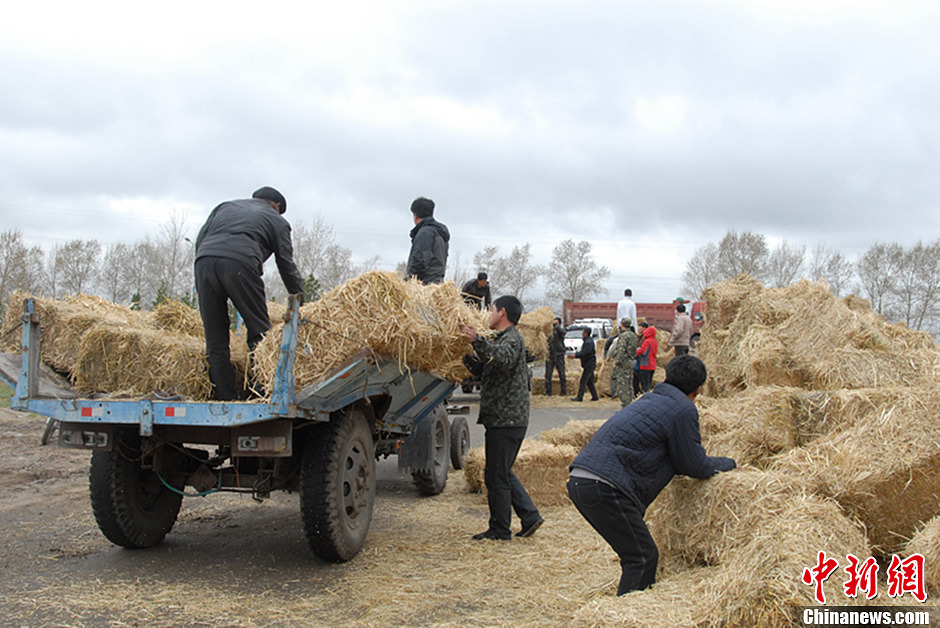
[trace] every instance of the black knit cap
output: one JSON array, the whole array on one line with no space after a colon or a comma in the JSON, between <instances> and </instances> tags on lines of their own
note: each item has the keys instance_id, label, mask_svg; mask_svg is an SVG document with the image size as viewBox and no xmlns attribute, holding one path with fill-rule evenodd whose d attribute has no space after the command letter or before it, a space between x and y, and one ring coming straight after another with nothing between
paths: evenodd
<instances>
[{"instance_id":1,"label":"black knit cap","mask_svg":"<svg viewBox=\"0 0 940 628\"><path fill-rule=\"evenodd\" d=\"M252 194L252 198L266 200L279 203L280 204L279 213L284 214L287 208L287 202L284 196L279 191L272 187L266 186L258 189Z\"/></svg>"},{"instance_id":2,"label":"black knit cap","mask_svg":"<svg viewBox=\"0 0 940 628\"><path fill-rule=\"evenodd\" d=\"M433 216L435 205L433 201L423 197L419 197L412 202L411 210L418 218L425 218Z\"/></svg>"}]
</instances>

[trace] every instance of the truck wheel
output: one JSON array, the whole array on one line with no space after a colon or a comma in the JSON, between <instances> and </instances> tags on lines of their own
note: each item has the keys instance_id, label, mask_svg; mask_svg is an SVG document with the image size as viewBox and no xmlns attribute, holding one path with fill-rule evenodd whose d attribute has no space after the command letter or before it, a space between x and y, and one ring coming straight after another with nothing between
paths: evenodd
<instances>
[{"instance_id":1,"label":"truck wheel","mask_svg":"<svg viewBox=\"0 0 940 628\"><path fill-rule=\"evenodd\" d=\"M469 394L473 393L474 389L474 385L472 384L462 383L461 386L462 393Z\"/></svg>"},{"instance_id":2,"label":"truck wheel","mask_svg":"<svg viewBox=\"0 0 940 628\"><path fill-rule=\"evenodd\" d=\"M374 444L369 424L362 412L351 410L337 415L328 423L312 427L305 441L301 471L300 504L304 532L313 553L327 562L344 562L353 558L363 546L371 521L375 496L375 467Z\"/></svg>"},{"instance_id":3,"label":"truck wheel","mask_svg":"<svg viewBox=\"0 0 940 628\"><path fill-rule=\"evenodd\" d=\"M431 418L434 422L432 426L431 461L431 469L418 471L412 473L413 482L420 494L429 496L439 494L445 489L450 462L450 432L448 419L445 408L441 404L433 413Z\"/></svg>"},{"instance_id":4,"label":"truck wheel","mask_svg":"<svg viewBox=\"0 0 940 628\"><path fill-rule=\"evenodd\" d=\"M470 434L468 424L465 417L457 415L451 423L450 428L450 451L451 463L454 469L458 470L464 467L466 456L470 447Z\"/></svg>"},{"instance_id":5,"label":"truck wheel","mask_svg":"<svg viewBox=\"0 0 940 628\"><path fill-rule=\"evenodd\" d=\"M112 451L96 451L92 453L89 480L92 509L99 528L107 539L117 545L127 548L147 548L159 544L174 525L181 505L182 495L167 488L154 471L141 469L140 435L132 428L115 429Z\"/></svg>"}]
</instances>

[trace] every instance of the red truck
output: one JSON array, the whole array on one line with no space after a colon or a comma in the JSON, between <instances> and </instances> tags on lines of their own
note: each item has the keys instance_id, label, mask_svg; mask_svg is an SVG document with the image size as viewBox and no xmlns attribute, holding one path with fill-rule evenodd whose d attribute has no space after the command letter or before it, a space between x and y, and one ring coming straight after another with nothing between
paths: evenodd
<instances>
[{"instance_id":1,"label":"red truck","mask_svg":"<svg viewBox=\"0 0 940 628\"><path fill-rule=\"evenodd\" d=\"M563 300L563 321L565 325L571 325L575 320L590 318L601 318L615 320L618 302L576 302ZM676 306L681 302L677 299L671 303L636 303L637 311L637 317L645 320L654 327L670 332L673 324ZM694 346L700 338L700 331L705 321L705 302L697 301L684 301L693 323L693 328L691 344Z\"/></svg>"}]
</instances>

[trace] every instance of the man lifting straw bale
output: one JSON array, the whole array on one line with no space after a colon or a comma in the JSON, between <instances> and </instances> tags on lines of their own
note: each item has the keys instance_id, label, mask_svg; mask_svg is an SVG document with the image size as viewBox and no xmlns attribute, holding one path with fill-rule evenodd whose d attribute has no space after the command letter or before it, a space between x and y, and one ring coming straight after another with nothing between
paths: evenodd
<instances>
[{"instance_id":1,"label":"man lifting straw bale","mask_svg":"<svg viewBox=\"0 0 940 628\"><path fill-rule=\"evenodd\" d=\"M666 380L655 388L652 394L645 395L616 414L602 426L572 464L568 488L569 496L579 511L619 555L622 569L617 595L650 587L654 582L658 560L658 550L643 518L647 508L676 474L703 479L737 467L731 458L707 456L701 442L697 410L694 403L708 376L704 363L696 356L686 355L674 359L666 366Z\"/></svg>"}]
</instances>

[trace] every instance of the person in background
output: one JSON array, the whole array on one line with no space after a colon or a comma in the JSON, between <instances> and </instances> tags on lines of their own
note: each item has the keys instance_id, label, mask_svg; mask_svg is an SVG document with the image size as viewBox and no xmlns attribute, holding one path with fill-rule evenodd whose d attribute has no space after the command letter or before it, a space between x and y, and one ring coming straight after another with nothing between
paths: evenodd
<instances>
[{"instance_id":1,"label":"person in background","mask_svg":"<svg viewBox=\"0 0 940 628\"><path fill-rule=\"evenodd\" d=\"M287 207L286 198L273 187L262 187L254 192L251 199L227 201L215 206L196 238L194 272L200 312L204 327L209 375L216 399L225 401L238 399L239 395L235 371L230 359L229 331L230 323L228 304L229 299L244 321L249 352L254 349L271 326L266 305L264 282L262 278L264 262L273 254L281 277L289 293L303 295L304 288L301 276L293 260L290 224L283 217Z\"/></svg>"},{"instance_id":2,"label":"person in background","mask_svg":"<svg viewBox=\"0 0 940 628\"><path fill-rule=\"evenodd\" d=\"M634 329L638 329L637 312L636 303L632 299L632 290L628 288L624 292L624 298L618 302L617 311L617 316L616 320L619 321L625 318L629 318Z\"/></svg>"},{"instance_id":3,"label":"person in background","mask_svg":"<svg viewBox=\"0 0 940 628\"><path fill-rule=\"evenodd\" d=\"M618 341L614 346L612 355L613 365L611 376L611 396L619 396L622 407L629 405L634 399L633 377L637 346L637 337L628 318L623 318L620 323L620 332Z\"/></svg>"},{"instance_id":4,"label":"person in background","mask_svg":"<svg viewBox=\"0 0 940 628\"><path fill-rule=\"evenodd\" d=\"M474 353L463 357L464 364L472 374L481 380L480 406L478 422L485 427L485 457L484 478L490 515L488 529L473 536L474 540L511 540L511 517L513 509L521 521L521 529L515 536L530 537L543 522L543 518L522 484L511 470L526 433L529 419L529 378L525 343L515 326L522 314L522 305L515 296L501 296L493 304L487 326L498 333L491 339L479 337L472 325L463 326L462 332L472 345Z\"/></svg>"},{"instance_id":5,"label":"person in background","mask_svg":"<svg viewBox=\"0 0 940 628\"><path fill-rule=\"evenodd\" d=\"M595 385L594 376L594 372L596 368L596 352L595 343L591 335L591 330L586 328L581 331L583 340L581 347L577 353L570 357L579 359L581 361L582 373L579 383L579 389L576 397L571 398L571 401L582 402L585 390L589 390L592 396L592 401L598 401L599 397Z\"/></svg>"},{"instance_id":6,"label":"person in background","mask_svg":"<svg viewBox=\"0 0 940 628\"><path fill-rule=\"evenodd\" d=\"M560 395L564 398L567 394L567 386L565 360L565 356L566 352L564 342L566 331L567 331L559 317L553 319L552 337L548 339L548 354L545 364L545 396L552 396L552 373L553 369L558 372L560 389Z\"/></svg>"},{"instance_id":7,"label":"person in background","mask_svg":"<svg viewBox=\"0 0 940 628\"><path fill-rule=\"evenodd\" d=\"M640 379L640 388L643 393L651 391L653 377L656 367L656 361L658 349L658 342L656 339L656 329L644 321L639 324L640 328L640 345L636 350L638 368Z\"/></svg>"},{"instance_id":8,"label":"person in background","mask_svg":"<svg viewBox=\"0 0 940 628\"><path fill-rule=\"evenodd\" d=\"M580 513L619 555L622 572L616 595L648 588L654 583L659 553L644 520L645 511L676 474L702 479L736 468L735 460L724 457L708 457L701 443L698 413L694 403L708 375L704 363L694 355L675 357L667 366L665 382L658 384L652 394L644 396L618 412L601 427L569 467L568 494Z\"/></svg>"},{"instance_id":9,"label":"person in background","mask_svg":"<svg viewBox=\"0 0 940 628\"><path fill-rule=\"evenodd\" d=\"M488 283L488 273L480 271L476 279L472 279L466 282L461 289L462 297L467 304L480 309L490 310L491 302L491 296L490 287Z\"/></svg>"},{"instance_id":10,"label":"person in background","mask_svg":"<svg viewBox=\"0 0 940 628\"><path fill-rule=\"evenodd\" d=\"M435 205L433 201L420 196L410 205L415 226L410 233L412 244L405 272L406 278L414 277L425 284L442 283L445 275L450 235L449 231L445 225L435 220L433 216Z\"/></svg>"},{"instance_id":11,"label":"person in background","mask_svg":"<svg viewBox=\"0 0 940 628\"><path fill-rule=\"evenodd\" d=\"M677 306L672 330L668 341L668 345L674 348L676 356L688 354L692 331L692 321L690 317L686 312L686 308L684 304L680 302Z\"/></svg>"}]
</instances>

